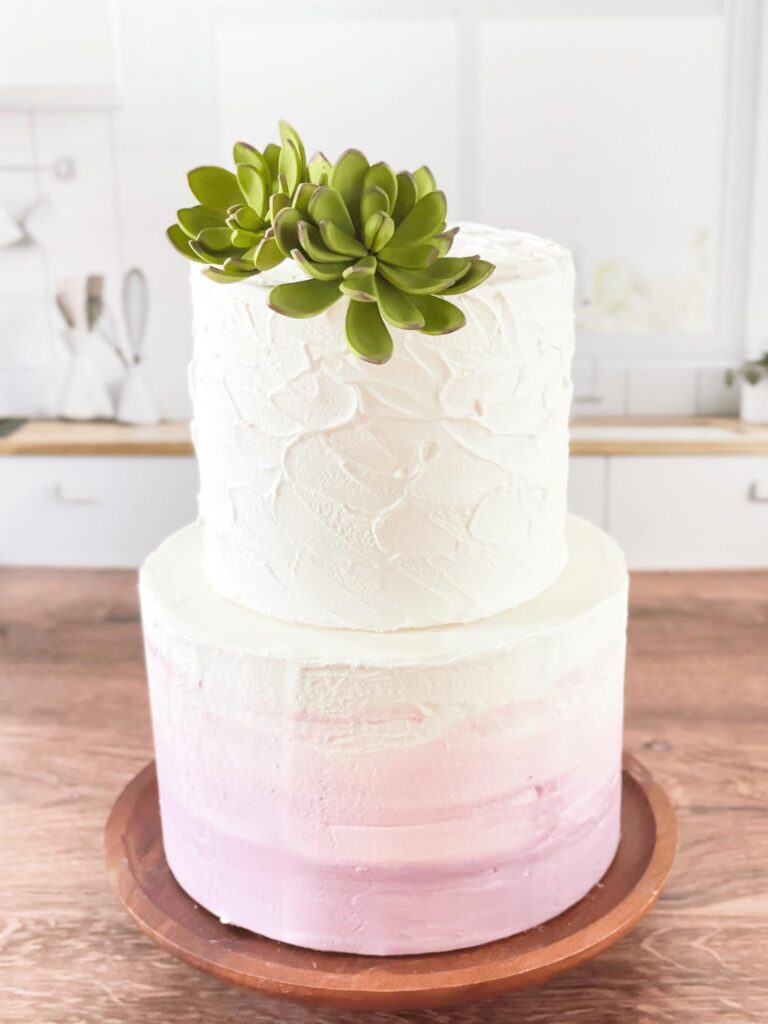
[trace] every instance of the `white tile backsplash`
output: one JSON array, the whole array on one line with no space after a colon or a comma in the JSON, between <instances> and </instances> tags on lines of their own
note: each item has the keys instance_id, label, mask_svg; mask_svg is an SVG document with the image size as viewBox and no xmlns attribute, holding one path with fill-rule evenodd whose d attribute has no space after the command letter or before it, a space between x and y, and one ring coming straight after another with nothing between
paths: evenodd
<instances>
[{"instance_id":1,"label":"white tile backsplash","mask_svg":"<svg viewBox=\"0 0 768 1024\"><path fill-rule=\"evenodd\" d=\"M72 155L71 150L98 150L109 151L111 147L110 113L96 111L84 112L72 111L64 114L37 110L32 116L35 143L38 153L42 158L51 157L55 158Z\"/></svg>"},{"instance_id":2,"label":"white tile backsplash","mask_svg":"<svg viewBox=\"0 0 768 1024\"><path fill-rule=\"evenodd\" d=\"M22 112L0 111L0 149L13 148L31 147L32 143L31 121L28 115Z\"/></svg>"},{"instance_id":3,"label":"white tile backsplash","mask_svg":"<svg viewBox=\"0 0 768 1024\"><path fill-rule=\"evenodd\" d=\"M726 363L715 367L702 367L697 372L698 377L697 394L697 411L699 415L720 416L739 416L739 386L728 386L725 381L725 374L728 367Z\"/></svg>"},{"instance_id":4,"label":"white tile backsplash","mask_svg":"<svg viewBox=\"0 0 768 1024\"><path fill-rule=\"evenodd\" d=\"M45 304L34 298L4 297L0 299L0 365L4 370L11 367L21 369L36 367L46 367L51 362L51 349L49 333L49 323Z\"/></svg>"},{"instance_id":5,"label":"white tile backsplash","mask_svg":"<svg viewBox=\"0 0 768 1024\"><path fill-rule=\"evenodd\" d=\"M694 365L685 366L665 364L634 365L629 369L627 412L631 416L645 415L664 416L694 416L697 411L697 371Z\"/></svg>"},{"instance_id":6,"label":"white tile backsplash","mask_svg":"<svg viewBox=\"0 0 768 1024\"><path fill-rule=\"evenodd\" d=\"M601 363L598 359L582 360L577 359L574 363L572 373L574 387L572 405L572 416L620 416L626 413L627 369L624 365L609 363Z\"/></svg>"}]
</instances>

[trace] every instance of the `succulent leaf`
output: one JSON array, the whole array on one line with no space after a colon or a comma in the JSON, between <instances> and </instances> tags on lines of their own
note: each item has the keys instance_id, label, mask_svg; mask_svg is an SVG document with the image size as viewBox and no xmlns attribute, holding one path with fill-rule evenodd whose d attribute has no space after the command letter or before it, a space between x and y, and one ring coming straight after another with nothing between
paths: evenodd
<instances>
[{"instance_id":1,"label":"succulent leaf","mask_svg":"<svg viewBox=\"0 0 768 1024\"><path fill-rule=\"evenodd\" d=\"M261 173L265 180L268 193L270 189L272 176L269 165L263 155L250 144L243 142L238 142L234 144L233 153L233 157L236 165L245 164L252 166Z\"/></svg>"},{"instance_id":2,"label":"succulent leaf","mask_svg":"<svg viewBox=\"0 0 768 1024\"><path fill-rule=\"evenodd\" d=\"M393 219L386 215L381 221L376 233L371 247L377 253L389 243L395 230L395 224Z\"/></svg>"},{"instance_id":3,"label":"succulent leaf","mask_svg":"<svg viewBox=\"0 0 768 1024\"><path fill-rule=\"evenodd\" d=\"M294 195L292 204L294 208L298 209L303 216L308 217L309 215L308 209L310 200L316 189L316 186L308 182L304 182L299 185Z\"/></svg>"},{"instance_id":4,"label":"succulent leaf","mask_svg":"<svg viewBox=\"0 0 768 1024\"><path fill-rule=\"evenodd\" d=\"M230 251L222 253L210 250L203 243L198 240L189 239L189 247L195 255L203 262L216 265L222 264L227 257L231 255L235 255L241 251L233 247Z\"/></svg>"},{"instance_id":5,"label":"succulent leaf","mask_svg":"<svg viewBox=\"0 0 768 1024\"><path fill-rule=\"evenodd\" d=\"M242 206L234 215L234 219L238 227L250 231L262 231L266 225L264 220L252 209L248 206Z\"/></svg>"},{"instance_id":6,"label":"succulent leaf","mask_svg":"<svg viewBox=\"0 0 768 1024\"><path fill-rule=\"evenodd\" d=\"M385 162L380 162L369 167L365 174L363 181L363 190L378 186L386 193L389 200L389 208L387 212L391 213L395 206L398 190L398 180L393 170Z\"/></svg>"},{"instance_id":7,"label":"succulent leaf","mask_svg":"<svg viewBox=\"0 0 768 1024\"><path fill-rule=\"evenodd\" d=\"M423 243L410 246L394 246L390 244L383 247L378 253L378 257L389 264L407 269L425 269L435 261L441 254L437 244Z\"/></svg>"},{"instance_id":8,"label":"succulent leaf","mask_svg":"<svg viewBox=\"0 0 768 1024\"><path fill-rule=\"evenodd\" d=\"M211 166L201 166L190 171L188 175L188 183L193 194L200 204L210 210L219 213L222 217L226 216L229 207L242 202L242 197L237 179L233 173L225 169Z\"/></svg>"},{"instance_id":9,"label":"succulent leaf","mask_svg":"<svg viewBox=\"0 0 768 1024\"><path fill-rule=\"evenodd\" d=\"M331 263L339 261L339 253L333 251L326 246L318 228L306 221L302 221L298 226L298 236L301 248L306 252L310 259L316 262L327 262Z\"/></svg>"},{"instance_id":10,"label":"succulent leaf","mask_svg":"<svg viewBox=\"0 0 768 1024\"><path fill-rule=\"evenodd\" d=\"M408 172L399 172L396 177L398 189L395 204L392 212L392 216L396 224L399 224L415 205L417 199L416 186L413 176Z\"/></svg>"},{"instance_id":11,"label":"succulent leaf","mask_svg":"<svg viewBox=\"0 0 768 1024\"><path fill-rule=\"evenodd\" d=\"M419 329L424 326L425 320L420 310L411 298L386 280L380 273L375 276L375 288L380 310L385 320L394 327L407 330Z\"/></svg>"},{"instance_id":12,"label":"succulent leaf","mask_svg":"<svg viewBox=\"0 0 768 1024\"><path fill-rule=\"evenodd\" d=\"M493 263L477 258L471 260L467 271L450 286L439 290L441 295L454 295L463 293L475 287L487 279L495 268Z\"/></svg>"},{"instance_id":13,"label":"succulent leaf","mask_svg":"<svg viewBox=\"0 0 768 1024\"><path fill-rule=\"evenodd\" d=\"M453 241L459 229L457 227L433 236L432 242L438 249L440 256L446 256L452 247Z\"/></svg>"},{"instance_id":14,"label":"succulent leaf","mask_svg":"<svg viewBox=\"0 0 768 1024\"><path fill-rule=\"evenodd\" d=\"M356 258L367 256L367 249L353 234L343 230L330 220L322 220L319 225L320 234L323 242L331 251L340 255Z\"/></svg>"},{"instance_id":15,"label":"succulent leaf","mask_svg":"<svg viewBox=\"0 0 768 1024\"><path fill-rule=\"evenodd\" d=\"M318 226L323 221L330 221L337 227L348 234L354 235L355 228L347 207L340 193L329 185L317 188L309 203L309 214Z\"/></svg>"},{"instance_id":16,"label":"succulent leaf","mask_svg":"<svg viewBox=\"0 0 768 1024\"><path fill-rule=\"evenodd\" d=\"M315 262L309 259L299 248L292 250L291 256L308 275L320 281L339 281L349 265L349 261L329 262Z\"/></svg>"},{"instance_id":17,"label":"succulent leaf","mask_svg":"<svg viewBox=\"0 0 768 1024\"><path fill-rule=\"evenodd\" d=\"M358 275L345 278L341 281L340 285L341 291L355 301L377 303L378 299L373 275Z\"/></svg>"},{"instance_id":18,"label":"succulent leaf","mask_svg":"<svg viewBox=\"0 0 768 1024\"><path fill-rule=\"evenodd\" d=\"M231 284L242 280L245 275L228 274L218 267L210 266L203 270L203 275L218 283Z\"/></svg>"},{"instance_id":19,"label":"succulent leaf","mask_svg":"<svg viewBox=\"0 0 768 1024\"><path fill-rule=\"evenodd\" d=\"M380 229L385 222L391 219L385 211L380 210L371 214L364 223L363 234L364 243L367 250L373 250Z\"/></svg>"},{"instance_id":20,"label":"succulent leaf","mask_svg":"<svg viewBox=\"0 0 768 1024\"><path fill-rule=\"evenodd\" d=\"M196 254L190 247L190 236L177 224L173 224L167 229L166 234L173 245L180 253L189 259L199 263L203 263L208 262Z\"/></svg>"},{"instance_id":21,"label":"succulent leaf","mask_svg":"<svg viewBox=\"0 0 768 1024\"><path fill-rule=\"evenodd\" d=\"M233 246L230 229L224 226L220 227L214 227L205 229L198 234L196 241L204 247L208 252L213 254L220 253L229 253Z\"/></svg>"},{"instance_id":22,"label":"succulent leaf","mask_svg":"<svg viewBox=\"0 0 768 1024\"><path fill-rule=\"evenodd\" d=\"M278 245L274 236L271 236L262 238L253 256L254 265L258 271L266 271L272 269L283 261L284 255Z\"/></svg>"},{"instance_id":23,"label":"succulent leaf","mask_svg":"<svg viewBox=\"0 0 768 1024\"><path fill-rule=\"evenodd\" d=\"M283 209L291 206L291 202L287 194L280 192L276 192L271 195L269 203L269 219L274 225L278 213Z\"/></svg>"},{"instance_id":24,"label":"succulent leaf","mask_svg":"<svg viewBox=\"0 0 768 1024\"><path fill-rule=\"evenodd\" d=\"M273 189L277 180L281 147L274 143L270 143L265 147L264 156L270 172L271 182Z\"/></svg>"},{"instance_id":25,"label":"succulent leaf","mask_svg":"<svg viewBox=\"0 0 768 1024\"><path fill-rule=\"evenodd\" d=\"M377 261L376 257L372 255L368 255L350 266L345 270L343 276L347 278L359 276L370 276L375 272L377 265Z\"/></svg>"},{"instance_id":26,"label":"succulent leaf","mask_svg":"<svg viewBox=\"0 0 768 1024\"><path fill-rule=\"evenodd\" d=\"M410 294L428 294L438 292L444 293L467 271L469 260L446 257L437 260L424 270L408 270L380 263L379 268L384 277L397 287Z\"/></svg>"},{"instance_id":27,"label":"succulent leaf","mask_svg":"<svg viewBox=\"0 0 768 1024\"><path fill-rule=\"evenodd\" d=\"M423 165L413 173L414 182L416 187L417 201L426 195L437 190L437 184L433 174L429 167Z\"/></svg>"},{"instance_id":28,"label":"succulent leaf","mask_svg":"<svg viewBox=\"0 0 768 1024\"><path fill-rule=\"evenodd\" d=\"M301 179L304 165L297 145L293 137L288 137L284 142L281 149L278 170L278 179L281 185L281 189L289 196L293 195Z\"/></svg>"},{"instance_id":29,"label":"succulent leaf","mask_svg":"<svg viewBox=\"0 0 768 1024\"><path fill-rule=\"evenodd\" d=\"M243 258L229 257L224 261L223 270L229 274L247 277L257 273L252 259L248 260Z\"/></svg>"},{"instance_id":30,"label":"succulent leaf","mask_svg":"<svg viewBox=\"0 0 768 1024\"><path fill-rule=\"evenodd\" d=\"M233 245L246 249L256 246L263 240L263 232L260 233L247 231L243 229L237 228L231 232L231 240Z\"/></svg>"},{"instance_id":31,"label":"succulent leaf","mask_svg":"<svg viewBox=\"0 0 768 1024\"><path fill-rule=\"evenodd\" d=\"M340 194L351 216L356 229L361 226L360 212L360 202L365 175L369 168L368 160L359 150L347 149L332 167L329 178L329 185Z\"/></svg>"},{"instance_id":32,"label":"succulent leaf","mask_svg":"<svg viewBox=\"0 0 768 1024\"><path fill-rule=\"evenodd\" d=\"M309 279L304 281L282 284L272 288L269 294L268 305L275 311L294 318L308 318L320 314L336 302L341 297L337 281L327 282Z\"/></svg>"},{"instance_id":33,"label":"succulent leaf","mask_svg":"<svg viewBox=\"0 0 768 1024\"><path fill-rule=\"evenodd\" d=\"M237 166L237 178L240 188L250 207L256 212L259 217L263 218L267 215L269 196L269 181L264 172L249 164L242 164Z\"/></svg>"},{"instance_id":34,"label":"succulent leaf","mask_svg":"<svg viewBox=\"0 0 768 1024\"><path fill-rule=\"evenodd\" d=\"M313 155L307 166L309 181L316 185L327 185L329 178L332 166L327 157L322 152L318 152Z\"/></svg>"},{"instance_id":35,"label":"succulent leaf","mask_svg":"<svg viewBox=\"0 0 768 1024\"><path fill-rule=\"evenodd\" d=\"M306 156L303 143L297 131L285 120L280 120L278 124L281 142L284 146L288 143L292 144L296 151L301 165L305 167L306 161Z\"/></svg>"},{"instance_id":36,"label":"succulent leaf","mask_svg":"<svg viewBox=\"0 0 768 1024\"><path fill-rule=\"evenodd\" d=\"M292 251L299 246L298 228L302 221L301 212L291 207L287 207L280 211L273 225L277 245L284 256L289 257Z\"/></svg>"},{"instance_id":37,"label":"succulent leaf","mask_svg":"<svg viewBox=\"0 0 768 1024\"><path fill-rule=\"evenodd\" d=\"M424 325L420 329L427 335L440 335L450 333L463 327L466 321L463 311L451 303L434 295L414 295L411 299L423 316Z\"/></svg>"},{"instance_id":38,"label":"succulent leaf","mask_svg":"<svg viewBox=\"0 0 768 1024\"><path fill-rule=\"evenodd\" d=\"M447 208L445 194L441 191L435 191L429 193L417 202L398 225L392 238L392 246L407 246L426 241L439 231L444 221Z\"/></svg>"},{"instance_id":39,"label":"succulent leaf","mask_svg":"<svg viewBox=\"0 0 768 1024\"><path fill-rule=\"evenodd\" d=\"M360 201L360 222L363 226L375 213L382 212L388 215L390 211L390 202L386 191L379 186L374 186L364 189Z\"/></svg>"},{"instance_id":40,"label":"succulent leaf","mask_svg":"<svg viewBox=\"0 0 768 1024\"><path fill-rule=\"evenodd\" d=\"M201 231L209 228L222 226L222 219L220 215L209 210L202 206L197 206L176 211L179 224L186 235L191 238L196 238Z\"/></svg>"},{"instance_id":41,"label":"succulent leaf","mask_svg":"<svg viewBox=\"0 0 768 1024\"><path fill-rule=\"evenodd\" d=\"M353 351L364 360L378 364L383 364L391 358L393 349L392 338L384 323L378 308L374 303L354 301L349 302L346 318L345 329L347 341Z\"/></svg>"}]
</instances>

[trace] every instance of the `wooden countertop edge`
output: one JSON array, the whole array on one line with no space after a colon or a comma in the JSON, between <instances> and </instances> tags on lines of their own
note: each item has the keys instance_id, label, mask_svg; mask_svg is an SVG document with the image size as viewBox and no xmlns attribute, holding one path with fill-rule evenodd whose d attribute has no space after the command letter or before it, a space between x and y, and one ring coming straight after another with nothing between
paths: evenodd
<instances>
[{"instance_id":1,"label":"wooden countertop edge","mask_svg":"<svg viewBox=\"0 0 768 1024\"><path fill-rule=\"evenodd\" d=\"M195 454L189 434L189 422L181 421L164 423L150 427L130 426L112 423L76 423L52 421L28 421L11 434L0 438L0 455L81 456L159 456L189 457ZM576 456L709 455L749 455L768 454L768 427L745 424L737 420L712 418L642 419L635 418L595 419L578 419L578 426L605 427L670 427L687 426L716 427L732 431L732 438L714 438L709 437L677 439L649 438L571 438L570 453Z\"/></svg>"}]
</instances>

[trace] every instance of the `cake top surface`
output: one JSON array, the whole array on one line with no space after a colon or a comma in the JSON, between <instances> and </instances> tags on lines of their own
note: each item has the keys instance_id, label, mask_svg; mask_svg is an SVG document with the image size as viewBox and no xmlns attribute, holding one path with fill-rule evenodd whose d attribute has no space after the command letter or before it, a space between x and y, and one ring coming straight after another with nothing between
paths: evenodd
<instances>
[{"instance_id":1,"label":"cake top surface","mask_svg":"<svg viewBox=\"0 0 768 1024\"><path fill-rule=\"evenodd\" d=\"M568 272L572 257L567 249L554 242L532 234L473 222L460 222L452 251L457 256L470 256L477 255L494 263L495 271L489 278L477 285L469 295L483 295L516 281L553 275L558 277ZM305 277L299 265L294 260L287 260L273 269L245 279L237 285L229 285L225 290L218 289L223 295L234 289L271 289L279 284L300 281ZM192 264L191 271L194 276L203 277L204 270ZM212 289L217 287L212 281Z\"/></svg>"},{"instance_id":2,"label":"cake top surface","mask_svg":"<svg viewBox=\"0 0 768 1024\"><path fill-rule=\"evenodd\" d=\"M514 643L572 625L599 605L623 593L627 582L626 562L618 545L595 526L576 517L569 517L567 528L568 564L554 585L536 598L515 610L468 624L431 627L387 633L324 629L297 625L261 616L225 599L210 586L201 572L200 528L192 524L171 536L151 555L142 568L140 580L143 601L150 614L160 611L178 634L198 644L219 648L259 652L265 656L298 658L319 664L353 663L372 665L388 665L454 661L502 649Z\"/></svg>"}]
</instances>

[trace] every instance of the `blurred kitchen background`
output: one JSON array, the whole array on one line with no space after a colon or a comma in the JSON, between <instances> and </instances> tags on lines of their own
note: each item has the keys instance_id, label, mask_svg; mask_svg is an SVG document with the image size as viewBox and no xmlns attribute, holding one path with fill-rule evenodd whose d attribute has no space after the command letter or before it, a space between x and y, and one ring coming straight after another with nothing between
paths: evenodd
<instances>
[{"instance_id":1,"label":"blurred kitchen background","mask_svg":"<svg viewBox=\"0 0 768 1024\"><path fill-rule=\"evenodd\" d=\"M615 533L639 569L768 565L768 424L768 368L759 363L768 346L768 14L761 0L173 0L26 0L0 5L0 419L0 563L134 565L169 531L195 516L196 474L188 443L186 368L191 351L188 269L163 236L178 207L190 204L184 174L196 164L230 162L232 141L243 139L261 147L274 137L279 116L296 124L311 152L321 144L332 159L349 144L400 167L429 163L449 197L451 218L484 221L550 236L573 249L578 272L571 507ZM753 383L726 383L726 372L745 363ZM139 422L143 427L89 422L90 416Z\"/></svg>"}]
</instances>

